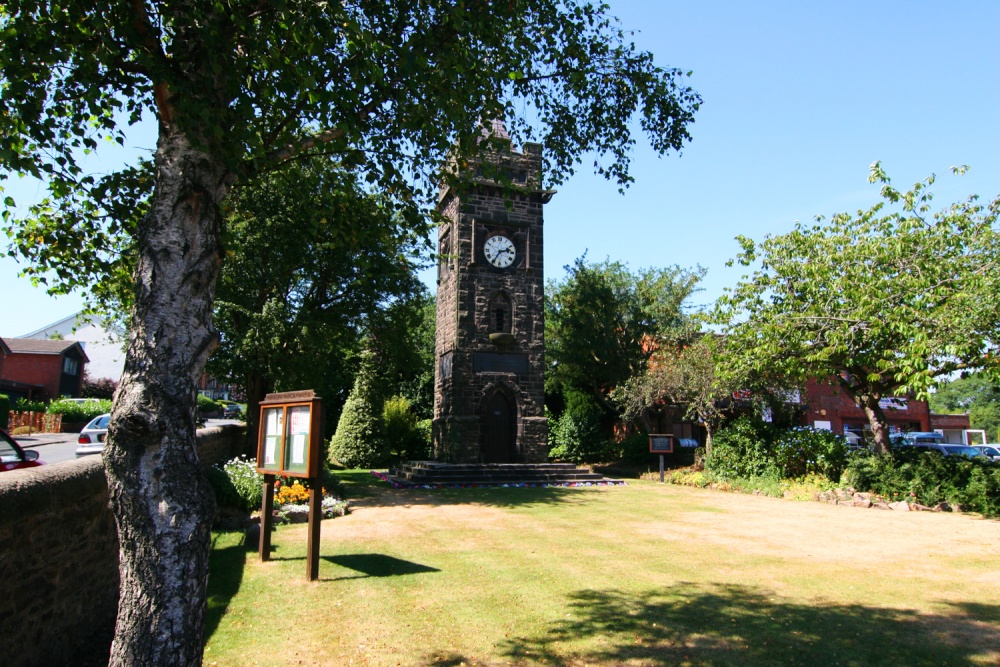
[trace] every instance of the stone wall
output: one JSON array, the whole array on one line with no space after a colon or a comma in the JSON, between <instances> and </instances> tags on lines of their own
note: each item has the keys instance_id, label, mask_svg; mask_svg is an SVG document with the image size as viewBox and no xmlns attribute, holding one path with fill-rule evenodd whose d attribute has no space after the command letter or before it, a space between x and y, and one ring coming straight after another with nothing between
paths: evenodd
<instances>
[{"instance_id":1,"label":"stone wall","mask_svg":"<svg viewBox=\"0 0 1000 667\"><path fill-rule=\"evenodd\" d=\"M493 180L471 159L472 184L460 190L444 189L437 208L447 222L439 228L439 264L437 313L434 430L434 458L459 463L485 462L483 444L490 426L486 418L489 399L498 392L515 407L515 438L511 462L543 462L547 460L547 431L544 414L544 323L543 206L552 193L542 188L542 146L528 143L522 153L510 149L486 157L513 179L510 189ZM513 243L517 258L505 268L491 266L482 250L485 242L493 235L502 235ZM494 305L508 303L507 317L494 318Z\"/></svg>"},{"instance_id":2,"label":"stone wall","mask_svg":"<svg viewBox=\"0 0 1000 667\"><path fill-rule=\"evenodd\" d=\"M115 522L108 506L108 491L100 457L94 456L61 463L0 474L0 579L5 589L0 601L0 636L4 641L3 662L7 666L67 664L80 645L98 632L109 636L115 620L118 595L118 546ZM223 426L198 431L201 460L207 466L224 462L240 451L245 442L245 429L240 426Z\"/></svg>"}]
</instances>

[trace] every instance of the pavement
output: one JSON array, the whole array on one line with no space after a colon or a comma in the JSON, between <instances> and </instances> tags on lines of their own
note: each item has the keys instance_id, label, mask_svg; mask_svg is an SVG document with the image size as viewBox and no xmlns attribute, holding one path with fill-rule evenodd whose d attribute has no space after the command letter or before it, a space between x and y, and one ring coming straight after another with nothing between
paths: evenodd
<instances>
[{"instance_id":1,"label":"pavement","mask_svg":"<svg viewBox=\"0 0 1000 667\"><path fill-rule=\"evenodd\" d=\"M34 433L30 435L23 435L13 436L17 443L26 448L34 448L50 444L71 443L76 443L79 433ZM206 421L205 426L216 426L228 424L238 424L243 422L239 420L229 419L210 419Z\"/></svg>"},{"instance_id":2,"label":"pavement","mask_svg":"<svg viewBox=\"0 0 1000 667\"><path fill-rule=\"evenodd\" d=\"M13 436L17 443L26 448L34 448L50 444L71 443L75 443L79 435L78 433L35 433L30 435L21 435Z\"/></svg>"}]
</instances>

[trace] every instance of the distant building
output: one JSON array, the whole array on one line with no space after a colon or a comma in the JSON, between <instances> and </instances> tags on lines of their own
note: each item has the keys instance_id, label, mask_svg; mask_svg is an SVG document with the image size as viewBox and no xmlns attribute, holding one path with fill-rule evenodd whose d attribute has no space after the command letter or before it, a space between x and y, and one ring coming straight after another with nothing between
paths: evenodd
<instances>
[{"instance_id":1,"label":"distant building","mask_svg":"<svg viewBox=\"0 0 1000 667\"><path fill-rule=\"evenodd\" d=\"M17 338L0 338L0 393L7 394L11 399L48 400L64 396L79 397L85 367L89 360L80 343L76 341Z\"/></svg>"},{"instance_id":2,"label":"distant building","mask_svg":"<svg viewBox=\"0 0 1000 667\"><path fill-rule=\"evenodd\" d=\"M939 432L945 436L946 442L954 444L967 444L967 431L971 430L970 419L969 414L940 414L930 413L930 422L931 430Z\"/></svg>"},{"instance_id":3,"label":"distant building","mask_svg":"<svg viewBox=\"0 0 1000 667\"><path fill-rule=\"evenodd\" d=\"M870 426L867 416L833 379L826 381L811 380L806 382L803 401L807 407L804 423L817 429L832 431L850 438L871 439ZM927 402L906 397L886 397L880 402L892 432L931 431L930 412Z\"/></svg>"},{"instance_id":4,"label":"distant building","mask_svg":"<svg viewBox=\"0 0 1000 667\"><path fill-rule=\"evenodd\" d=\"M23 339L57 339L79 342L90 360L87 367L90 379L95 380L106 378L119 382L123 371L125 358L123 335L115 332L97 316L80 313L76 313L47 326L22 336Z\"/></svg>"}]
</instances>

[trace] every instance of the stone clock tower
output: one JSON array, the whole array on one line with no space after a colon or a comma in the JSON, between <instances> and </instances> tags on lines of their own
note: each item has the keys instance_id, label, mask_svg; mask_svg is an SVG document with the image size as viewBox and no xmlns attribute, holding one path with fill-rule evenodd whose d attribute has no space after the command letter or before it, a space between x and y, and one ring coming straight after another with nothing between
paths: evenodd
<instances>
[{"instance_id":1,"label":"stone clock tower","mask_svg":"<svg viewBox=\"0 0 1000 667\"><path fill-rule=\"evenodd\" d=\"M544 411L543 252L543 206L554 192L542 189L542 157L540 144L526 143L522 152L515 151L502 124L494 121L491 134L505 147L469 164L471 184L465 188L443 187L437 207L445 222L440 226L436 334L435 398L433 432L435 459L452 463L534 463L547 461L547 429ZM507 188L491 177L506 172L512 183Z\"/></svg>"}]
</instances>

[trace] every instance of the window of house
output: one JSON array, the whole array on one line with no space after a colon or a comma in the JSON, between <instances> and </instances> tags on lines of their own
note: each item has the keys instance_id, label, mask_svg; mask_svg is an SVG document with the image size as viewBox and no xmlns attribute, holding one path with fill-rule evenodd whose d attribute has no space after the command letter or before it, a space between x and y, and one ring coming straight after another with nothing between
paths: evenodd
<instances>
[{"instance_id":1,"label":"window of house","mask_svg":"<svg viewBox=\"0 0 1000 667\"><path fill-rule=\"evenodd\" d=\"M63 373L69 375L77 375L79 371L79 360L68 357L64 357L63 368Z\"/></svg>"}]
</instances>

